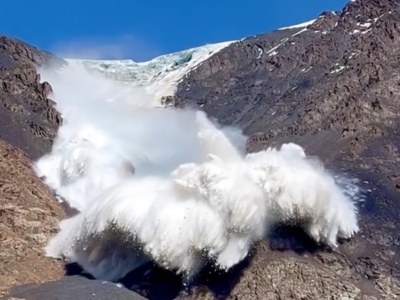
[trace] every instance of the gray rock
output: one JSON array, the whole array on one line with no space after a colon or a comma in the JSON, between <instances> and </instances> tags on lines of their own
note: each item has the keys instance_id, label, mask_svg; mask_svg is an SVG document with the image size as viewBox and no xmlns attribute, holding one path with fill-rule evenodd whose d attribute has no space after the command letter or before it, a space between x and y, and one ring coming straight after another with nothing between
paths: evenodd
<instances>
[{"instance_id":1,"label":"gray rock","mask_svg":"<svg viewBox=\"0 0 400 300\"><path fill-rule=\"evenodd\" d=\"M348 3L342 11L321 14L315 23L304 28L285 29L259 35L234 43L217 53L187 75L179 85L174 99L177 107L199 107L223 124L240 126L249 136L248 151L252 152L289 141L296 142L305 147L309 154L319 156L330 169L359 178L366 199L360 206L362 232L354 239L343 244L338 253L329 253L325 250L302 251L298 257L298 244L295 237L276 234L268 246L257 245L255 258L229 293L228 299L337 299L332 295L348 299L365 299L373 297L380 299L395 299L400 297L400 242L400 193L400 161L399 156L400 134L400 72L400 9L398 1L358 0ZM292 254L296 254L294 261L287 263ZM318 274L319 270L327 270L325 274ZM277 256L277 250L285 251ZM344 290L351 294L341 294ZM304 262L303 268L297 267ZM208 299L215 297L207 294Z\"/></svg>"},{"instance_id":2,"label":"gray rock","mask_svg":"<svg viewBox=\"0 0 400 300\"><path fill-rule=\"evenodd\" d=\"M91 280L78 276L70 276L55 282L50 282L40 285L29 284L17 287L12 289L7 297L1 298L4 300L18 299L31 300L67 300L76 299L82 300L86 299L105 300L146 300L143 297L123 287L119 287L114 283L96 280Z\"/></svg>"},{"instance_id":3,"label":"gray rock","mask_svg":"<svg viewBox=\"0 0 400 300\"><path fill-rule=\"evenodd\" d=\"M60 66L66 62L48 53L26 44L18 40L0 35L0 138L14 146L19 148L25 152L34 160L49 150L62 119L54 107L54 102L48 98L52 91L51 86L46 82L41 83L39 75L36 70L38 67L49 66Z\"/></svg>"}]
</instances>

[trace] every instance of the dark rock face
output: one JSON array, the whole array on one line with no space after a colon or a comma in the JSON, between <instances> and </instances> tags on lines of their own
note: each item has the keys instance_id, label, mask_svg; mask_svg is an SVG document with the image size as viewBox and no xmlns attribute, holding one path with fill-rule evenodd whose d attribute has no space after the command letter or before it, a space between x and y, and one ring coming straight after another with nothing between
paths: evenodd
<instances>
[{"instance_id":1,"label":"dark rock face","mask_svg":"<svg viewBox=\"0 0 400 300\"><path fill-rule=\"evenodd\" d=\"M175 99L178 107L200 107L223 124L238 125L249 135L248 150L253 151L290 141L296 142L305 147L309 154L318 155L332 169L358 177L365 192L366 201L360 206L362 232L354 239L342 245L339 253L316 252L305 258L303 254L292 261L288 258L294 250L290 242L278 243L280 250L287 250L280 258L271 249L274 244L257 246L255 258L227 299L343 299L396 299L400 297L400 216L400 161L399 157L400 137L400 7L398 1L385 0L358 0L347 5L342 12L323 13L313 24L305 28L284 29L253 37L234 43L213 56L186 76L179 85ZM308 285L300 279L306 272L308 280ZM300 263L305 263L304 268L297 269ZM318 274L318 270L327 270L325 274ZM331 289L330 293L325 292L325 288Z\"/></svg>"},{"instance_id":2,"label":"dark rock face","mask_svg":"<svg viewBox=\"0 0 400 300\"><path fill-rule=\"evenodd\" d=\"M215 55L189 74L179 86L175 101L178 106L188 105L201 107L210 114L217 117L223 124L238 125L249 134L259 133L257 138L269 140L274 137L314 135L325 131L334 132L341 137L351 136L365 128L365 125L377 123L383 126L392 123L398 112L396 105L397 71L397 60L400 32L397 24L400 18L396 3L389 1L365 1L351 3L340 13L323 13L316 22L308 27L288 30L280 30L247 39L233 44Z\"/></svg>"},{"instance_id":3,"label":"dark rock face","mask_svg":"<svg viewBox=\"0 0 400 300\"><path fill-rule=\"evenodd\" d=\"M51 87L47 82L41 83L39 74L35 71L37 67L58 65L59 66L66 62L48 53L44 52L15 39L9 38L4 36L0 36L0 138L21 149L29 155L31 159L36 159L51 148L52 141L56 134L59 125L61 121L60 115L55 110L53 101L47 97L52 91Z\"/></svg>"}]
</instances>

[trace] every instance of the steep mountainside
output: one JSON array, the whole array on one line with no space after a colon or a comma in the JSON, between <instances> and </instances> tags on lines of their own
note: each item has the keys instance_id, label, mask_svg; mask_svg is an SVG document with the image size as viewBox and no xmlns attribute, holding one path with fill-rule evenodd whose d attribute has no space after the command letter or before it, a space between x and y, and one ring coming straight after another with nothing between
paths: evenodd
<instances>
[{"instance_id":1,"label":"steep mountainside","mask_svg":"<svg viewBox=\"0 0 400 300\"><path fill-rule=\"evenodd\" d=\"M341 12L322 13L316 21L303 28L295 27L253 37L237 42L222 50L187 75L179 85L175 98L177 106L200 107L225 124L236 124L244 129L251 137L248 143L249 152L286 141L295 141L306 147L309 153L318 155L333 169L345 171L360 178L367 197L361 211L362 233L353 241L342 246L339 254L321 252L306 261L310 267L317 260L316 269L328 267L330 274L358 287L364 295L374 295L389 299L400 297L399 277L400 225L399 219L400 163L399 153L400 71L400 7L397 1L358 0L350 2ZM250 291L251 299L262 299L265 294L265 286L270 286L271 299L282 295L275 286L287 285L287 275L297 271L287 258L279 263L269 263L269 270L263 272L260 264L269 260L276 261L265 247L259 246L252 266L246 270L256 277L257 287ZM301 287L295 294L284 294L284 299L299 299L311 297L315 299L327 299L322 291L307 291ZM250 283L245 275L233 292L232 299ZM320 280L326 276L318 276L310 286L324 285ZM362 299L360 295L346 295L352 299ZM300 285L294 282L292 291Z\"/></svg>"},{"instance_id":2,"label":"steep mountainside","mask_svg":"<svg viewBox=\"0 0 400 300\"><path fill-rule=\"evenodd\" d=\"M37 177L31 167L31 159L35 159L50 149L53 138L56 134L60 118L47 96L51 90L49 83L40 83L40 78L36 71L36 67L54 63L59 63L63 61L18 40L0 36L0 212L0 294L11 285L34 282L41 282L59 278L63 275L63 266L52 260L43 257L42 248L45 244L49 235L57 230L59 221L66 216L49 190Z\"/></svg>"},{"instance_id":3,"label":"steep mountainside","mask_svg":"<svg viewBox=\"0 0 400 300\"><path fill-rule=\"evenodd\" d=\"M315 22L303 28L280 30L246 39L223 49L187 75L179 85L176 97L177 105L198 105L224 123L240 125L249 135L260 131L259 140L280 136L294 136L310 134L321 134L325 131L336 131L339 136L344 137L353 135L368 124L391 125L398 112L396 89L398 85L399 32L398 23L400 17L398 5L395 1L380 1L364 0L349 3L342 12L323 13Z\"/></svg>"},{"instance_id":4,"label":"steep mountainside","mask_svg":"<svg viewBox=\"0 0 400 300\"><path fill-rule=\"evenodd\" d=\"M364 300L400 298L400 160L399 156L400 138L400 3L393 0L356 0L348 3L342 11L323 13L315 21L217 46L211 54L206 48L197 49L200 57L190 51L152 60L159 63L153 68L150 63L140 65L130 62L83 62L89 67L118 80L147 87L150 93L165 84L157 96L171 96L168 100L178 107L199 107L215 117L223 124L238 125L249 135L248 150L253 151L286 141L299 142L309 153L318 155L330 168L358 177L366 198L360 209L361 234L340 246L337 252L317 248L296 229L278 228L271 236L269 241L258 244L249 259L226 275L205 271L192 295L181 299L351 299ZM24 83L21 79L26 67L9 63L11 53L19 53L21 47L37 54L37 50L15 40L2 39L0 79L11 74L14 83L23 83L23 92L0 94L0 102L10 98L7 103L22 103L17 108L0 108L1 136L14 145L20 147L34 157L45 148L37 148L44 141L44 147L49 147L59 120L41 89L49 89L48 85L39 85L36 75ZM176 277L165 271L155 269L144 276L133 274L123 282L150 299L176 299L179 285ZM35 289L31 287L12 291L11 296L27 299L46 299L62 291L68 291L71 298L89 299L90 294L81 294L88 284L85 278L81 280L74 277L71 281L75 289L65 280ZM45 126L46 130L31 130L21 110L39 125ZM37 99L43 106L27 110L30 103L20 99ZM13 215L4 223L10 228L16 224L17 216ZM3 128L11 123L17 130L8 136ZM22 278L18 282L35 281L20 270ZM45 58L28 58L28 64L42 62ZM7 177L10 169L3 169L0 173ZM19 182L30 182L28 177L20 178ZM0 93L4 92L4 82L0 88ZM15 259L6 258L9 265ZM24 98L29 92L33 98ZM125 295L113 299L124 299Z\"/></svg>"},{"instance_id":5,"label":"steep mountainside","mask_svg":"<svg viewBox=\"0 0 400 300\"><path fill-rule=\"evenodd\" d=\"M31 158L35 159L49 150L61 119L59 115L54 108L51 100L47 97L51 92L51 86L47 83L40 83L40 75L36 72L36 67L47 65L62 65L65 61L15 39L10 38L0 35L0 138L18 147L28 154Z\"/></svg>"}]
</instances>

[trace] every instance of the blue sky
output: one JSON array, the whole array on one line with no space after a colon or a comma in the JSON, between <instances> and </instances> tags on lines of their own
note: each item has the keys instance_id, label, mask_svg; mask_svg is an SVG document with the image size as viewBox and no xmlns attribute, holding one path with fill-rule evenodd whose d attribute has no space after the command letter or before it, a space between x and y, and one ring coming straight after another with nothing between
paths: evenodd
<instances>
[{"instance_id":1,"label":"blue sky","mask_svg":"<svg viewBox=\"0 0 400 300\"><path fill-rule=\"evenodd\" d=\"M314 18L324 11L340 10L349 1L345 0L195 0L188 1L178 0L69 0L37 0L11 1L1 3L0 33L16 37L41 48L67 56L84 56L94 58L131 58L138 61L146 60L161 54L169 53L205 44L238 39L248 36L273 30L280 27L303 22Z\"/></svg>"}]
</instances>

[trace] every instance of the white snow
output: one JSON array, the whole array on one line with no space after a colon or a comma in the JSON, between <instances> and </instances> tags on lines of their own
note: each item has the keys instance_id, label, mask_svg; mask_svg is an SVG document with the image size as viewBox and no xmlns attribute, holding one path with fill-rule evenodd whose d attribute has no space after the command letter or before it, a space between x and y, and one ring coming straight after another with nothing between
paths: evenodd
<instances>
[{"instance_id":1,"label":"white snow","mask_svg":"<svg viewBox=\"0 0 400 300\"><path fill-rule=\"evenodd\" d=\"M290 39L287 38L285 39L284 39L276 46L270 49L265 53L269 55L267 56L273 56L279 53L274 50L276 50L283 45Z\"/></svg>"},{"instance_id":2,"label":"white snow","mask_svg":"<svg viewBox=\"0 0 400 300\"><path fill-rule=\"evenodd\" d=\"M34 164L35 171L55 193L81 212L60 223L61 231L52 238L46 248L47 256L63 257L72 262L76 262L98 279L116 281L132 270L151 260L163 267L181 274L188 280L198 273L207 259L216 257L216 267L226 270L243 260L254 243L262 239L272 223L308 220L303 227L312 238L333 248L337 248L337 238L351 238L358 230L358 220L354 194L358 194L358 188L339 176L335 178L319 163L308 157L301 147L292 143L285 144L279 149L271 149L251 154L245 153L247 139L238 128L220 126L210 121L203 112L170 108L158 108L151 105L142 89L91 74L79 64L73 64L53 73L41 71L42 79L52 83L55 100L64 120L51 151Z\"/></svg>"},{"instance_id":3,"label":"white snow","mask_svg":"<svg viewBox=\"0 0 400 300\"><path fill-rule=\"evenodd\" d=\"M361 32L361 34L366 34L372 30L372 28L370 28L366 30Z\"/></svg>"},{"instance_id":4,"label":"white snow","mask_svg":"<svg viewBox=\"0 0 400 300\"><path fill-rule=\"evenodd\" d=\"M259 55L258 53L257 59L260 59L263 53L264 52L262 48L258 47Z\"/></svg>"},{"instance_id":5,"label":"white snow","mask_svg":"<svg viewBox=\"0 0 400 300\"><path fill-rule=\"evenodd\" d=\"M367 28L371 26L372 24L369 22L365 22L367 23L357 23L357 25L363 27L367 27Z\"/></svg>"},{"instance_id":6,"label":"white snow","mask_svg":"<svg viewBox=\"0 0 400 300\"><path fill-rule=\"evenodd\" d=\"M350 54L352 55L349 56L349 59L351 59L358 53L354 52Z\"/></svg>"},{"instance_id":7,"label":"white snow","mask_svg":"<svg viewBox=\"0 0 400 300\"><path fill-rule=\"evenodd\" d=\"M337 73L338 73L345 69L345 67L344 66L340 66L338 67L329 73L332 73L330 74Z\"/></svg>"},{"instance_id":8,"label":"white snow","mask_svg":"<svg viewBox=\"0 0 400 300\"><path fill-rule=\"evenodd\" d=\"M309 29L305 28L301 30L292 35L292 37L296 36L304 32L309 31L307 30Z\"/></svg>"},{"instance_id":9,"label":"white snow","mask_svg":"<svg viewBox=\"0 0 400 300\"><path fill-rule=\"evenodd\" d=\"M312 19L314 20L311 20L301 23L285 27L282 27L277 30L280 30L290 29L301 28L306 27L314 23L317 19Z\"/></svg>"}]
</instances>

